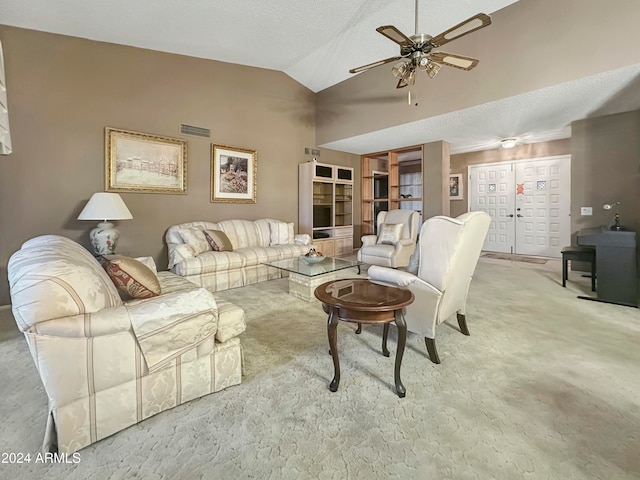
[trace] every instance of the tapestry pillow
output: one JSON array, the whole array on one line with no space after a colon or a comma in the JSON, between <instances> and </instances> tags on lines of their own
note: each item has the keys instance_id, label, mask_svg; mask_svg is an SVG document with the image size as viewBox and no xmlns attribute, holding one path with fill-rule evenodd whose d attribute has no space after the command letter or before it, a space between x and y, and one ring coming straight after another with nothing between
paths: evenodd
<instances>
[{"instance_id":1,"label":"tapestry pillow","mask_svg":"<svg viewBox=\"0 0 640 480\"><path fill-rule=\"evenodd\" d=\"M280 245L295 244L294 223L278 222L269 222L270 234L270 245Z\"/></svg>"},{"instance_id":2,"label":"tapestry pillow","mask_svg":"<svg viewBox=\"0 0 640 480\"><path fill-rule=\"evenodd\" d=\"M185 228L183 229L179 229L178 232L184 243L190 246L193 251L194 255L198 255L201 253L211 250L210 246L206 238L203 233L202 229L196 228Z\"/></svg>"},{"instance_id":3,"label":"tapestry pillow","mask_svg":"<svg viewBox=\"0 0 640 480\"><path fill-rule=\"evenodd\" d=\"M388 244L395 245L400 239L403 227L403 224L382 224L380 227L380 231L378 235L377 244Z\"/></svg>"},{"instance_id":4,"label":"tapestry pillow","mask_svg":"<svg viewBox=\"0 0 640 480\"><path fill-rule=\"evenodd\" d=\"M138 299L149 298L157 296L161 293L160 285L157 276L151 269L140 262L132 258L118 255L105 255L100 259L103 267L124 299Z\"/></svg>"},{"instance_id":5,"label":"tapestry pillow","mask_svg":"<svg viewBox=\"0 0 640 480\"><path fill-rule=\"evenodd\" d=\"M233 251L233 247L231 242L227 235L223 232L219 230L204 230L203 233L210 247L214 251L222 252L225 251Z\"/></svg>"}]
</instances>

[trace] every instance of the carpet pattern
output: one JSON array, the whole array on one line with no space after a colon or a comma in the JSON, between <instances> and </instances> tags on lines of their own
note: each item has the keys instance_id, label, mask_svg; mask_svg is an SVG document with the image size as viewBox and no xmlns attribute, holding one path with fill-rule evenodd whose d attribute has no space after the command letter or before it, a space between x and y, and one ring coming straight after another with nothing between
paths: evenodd
<instances>
[{"instance_id":1,"label":"carpet pattern","mask_svg":"<svg viewBox=\"0 0 640 480\"><path fill-rule=\"evenodd\" d=\"M481 255L484 257L494 259L515 261L542 265L547 263L547 259L543 258L526 256L522 255L515 254L493 253L485 253Z\"/></svg>"},{"instance_id":2,"label":"carpet pattern","mask_svg":"<svg viewBox=\"0 0 640 480\"><path fill-rule=\"evenodd\" d=\"M397 332L391 327L388 359L380 353L382 326L364 326L362 335L354 335L355 325L339 324L338 335L342 379L336 394L327 390L333 371L326 333L326 317L319 304L308 304L287 294L286 278L217 294L245 308L248 316L247 331L242 335L246 371L241 385L196 400L153 417L80 451L80 464L0 464L1 478L128 479L525 479L640 479L640 347L640 317L637 309L580 300L575 295L589 292L589 282L577 277L567 289L560 286L560 262L542 266L482 259L471 287L468 305L469 338L460 333L454 318L439 327L437 341L442 364L436 366L428 359L423 339L409 333L401 374L408 395L402 400L396 396L392 379ZM0 337L2 392L0 406L0 452L37 452L41 444L46 417L46 397L22 336Z\"/></svg>"}]
</instances>

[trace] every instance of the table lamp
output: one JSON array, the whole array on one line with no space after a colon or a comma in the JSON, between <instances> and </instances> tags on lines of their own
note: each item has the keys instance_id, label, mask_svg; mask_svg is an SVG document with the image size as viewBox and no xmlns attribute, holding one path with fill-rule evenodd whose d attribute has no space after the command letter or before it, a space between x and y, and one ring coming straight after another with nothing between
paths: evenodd
<instances>
[{"instance_id":1,"label":"table lamp","mask_svg":"<svg viewBox=\"0 0 640 480\"><path fill-rule=\"evenodd\" d=\"M605 210L611 210L615 208L615 213L613 222L609 225L609 229L619 231L624 229L621 224L620 221L619 208L622 202L616 201L615 203L609 204L604 204L602 208Z\"/></svg>"},{"instance_id":2,"label":"table lamp","mask_svg":"<svg viewBox=\"0 0 640 480\"><path fill-rule=\"evenodd\" d=\"M129 210L118 193L97 192L93 194L79 215L77 220L102 220L89 234L92 247L96 255L113 254L115 250L119 237L119 232L109 220L124 220L133 218Z\"/></svg>"}]
</instances>

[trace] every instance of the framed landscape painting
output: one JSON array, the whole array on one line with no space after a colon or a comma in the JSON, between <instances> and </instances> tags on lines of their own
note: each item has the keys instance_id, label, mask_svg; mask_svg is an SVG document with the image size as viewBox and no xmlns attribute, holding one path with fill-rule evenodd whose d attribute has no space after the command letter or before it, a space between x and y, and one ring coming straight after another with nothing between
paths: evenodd
<instances>
[{"instance_id":1,"label":"framed landscape painting","mask_svg":"<svg viewBox=\"0 0 640 480\"><path fill-rule=\"evenodd\" d=\"M212 144L211 177L212 190L211 195L211 202L244 203L256 203L257 151L229 146Z\"/></svg>"},{"instance_id":2,"label":"framed landscape painting","mask_svg":"<svg viewBox=\"0 0 640 480\"><path fill-rule=\"evenodd\" d=\"M107 192L158 193L165 193L186 194L186 176L187 154L186 141L172 138L111 128L107 127L105 131L105 188Z\"/></svg>"},{"instance_id":3,"label":"framed landscape painting","mask_svg":"<svg viewBox=\"0 0 640 480\"><path fill-rule=\"evenodd\" d=\"M450 177L450 200L463 200L463 174L451 174Z\"/></svg>"}]
</instances>

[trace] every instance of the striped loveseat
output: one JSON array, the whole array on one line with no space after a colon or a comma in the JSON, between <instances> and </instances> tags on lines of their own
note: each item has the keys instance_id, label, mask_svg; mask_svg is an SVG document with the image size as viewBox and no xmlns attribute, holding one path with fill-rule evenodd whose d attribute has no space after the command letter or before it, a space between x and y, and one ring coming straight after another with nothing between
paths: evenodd
<instances>
[{"instance_id":1,"label":"striped loveseat","mask_svg":"<svg viewBox=\"0 0 640 480\"><path fill-rule=\"evenodd\" d=\"M294 235L293 224L266 218L253 221L238 219L225 220L216 223L204 221L185 223L172 226L167 230L165 237L168 248L168 267L171 272L184 277L199 286L204 287L213 292L239 287L286 276L288 273L272 267L264 266L264 262L301 256L308 252L311 246L311 237L305 234ZM233 246L233 251L201 251L186 243L180 232L185 229L198 230L217 230L225 233ZM288 233L281 237L274 235L276 229L281 230L285 229Z\"/></svg>"}]
</instances>

